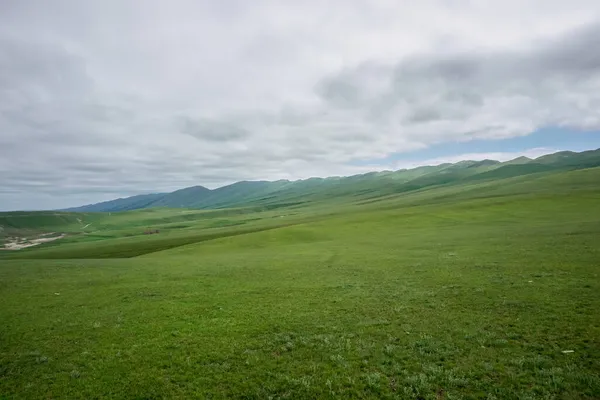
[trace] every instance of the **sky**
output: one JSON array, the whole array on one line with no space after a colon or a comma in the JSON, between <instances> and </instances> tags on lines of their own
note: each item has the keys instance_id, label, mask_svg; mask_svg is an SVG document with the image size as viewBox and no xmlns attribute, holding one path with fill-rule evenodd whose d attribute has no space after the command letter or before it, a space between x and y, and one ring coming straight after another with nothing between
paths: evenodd
<instances>
[{"instance_id":1,"label":"sky","mask_svg":"<svg viewBox=\"0 0 600 400\"><path fill-rule=\"evenodd\" d=\"M0 210L64 208L143 193L163 192L200 184L210 189L242 180L300 179L315 176L346 175L468 159L533 157L561 150L583 150L600 148L600 2L596 0L309 0L169 0L0 0Z\"/></svg>"}]
</instances>

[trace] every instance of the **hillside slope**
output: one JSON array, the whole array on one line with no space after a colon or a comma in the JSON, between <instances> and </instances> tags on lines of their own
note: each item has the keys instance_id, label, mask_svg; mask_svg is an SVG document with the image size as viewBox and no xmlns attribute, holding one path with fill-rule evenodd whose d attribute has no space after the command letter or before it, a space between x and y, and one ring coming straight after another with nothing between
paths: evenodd
<instances>
[{"instance_id":1,"label":"hillside slope","mask_svg":"<svg viewBox=\"0 0 600 400\"><path fill-rule=\"evenodd\" d=\"M540 157L534 160L522 157L505 162L492 160L468 161L392 171L375 172L347 177L313 178L295 181L243 181L212 190L199 186L182 189L171 193L165 193L142 195L69 209L68 211L87 212L111 212L160 207L181 208L210 209L252 206L275 207L298 205L313 201L334 201L340 197L369 198L385 196L397 193L404 193L429 187L458 184L469 181L500 179L538 173L548 173L600 166L600 149L578 153L572 152L561 152Z\"/></svg>"},{"instance_id":2,"label":"hillside slope","mask_svg":"<svg viewBox=\"0 0 600 400\"><path fill-rule=\"evenodd\" d=\"M278 398L301 399L338 398L476 399L480 398L515 399L600 399L600 281L597 274L600 257L600 167L574 170L555 170L504 178L469 180L376 197L340 195L354 186L338 186L332 201L263 211L232 209L207 211L157 208L116 213L22 213L10 216L12 225L57 224L64 216L70 222L95 216L95 230L19 251L0 251L0 319L3 323L0 344L0 397L36 399L137 398ZM339 184L345 179L311 180L298 193ZM381 174L352 178L364 190ZM251 184L256 195L271 188L268 184ZM160 229L160 234L144 235L145 228ZM245 192L239 184L227 190ZM282 191L291 186L280 181Z\"/></svg>"},{"instance_id":3,"label":"hillside slope","mask_svg":"<svg viewBox=\"0 0 600 400\"><path fill-rule=\"evenodd\" d=\"M126 198L122 198L78 207L69 208L61 211L80 212L107 212L126 211L153 207L154 203L164 198L168 194L160 193L158 194L150 194L138 195Z\"/></svg>"}]
</instances>

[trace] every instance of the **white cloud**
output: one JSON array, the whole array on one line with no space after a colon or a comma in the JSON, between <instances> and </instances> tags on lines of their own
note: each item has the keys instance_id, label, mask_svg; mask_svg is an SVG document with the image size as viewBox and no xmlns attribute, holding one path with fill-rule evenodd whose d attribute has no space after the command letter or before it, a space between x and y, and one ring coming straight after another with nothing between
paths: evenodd
<instances>
[{"instance_id":1,"label":"white cloud","mask_svg":"<svg viewBox=\"0 0 600 400\"><path fill-rule=\"evenodd\" d=\"M411 152L437 143L520 136L549 124L581 129L600 129L600 56L599 31L600 4L596 0L506 1L427 0L416 2L391 0L315 1L294 2L229 0L217 2L205 0L149 1L10 0L0 3L0 187L0 209L22 204L33 207L52 207L99 200L118 194L134 194L151 189L162 191L197 184L216 186L244 179L271 179L350 174L363 171L351 162L379 158L395 152Z\"/></svg>"}]
</instances>

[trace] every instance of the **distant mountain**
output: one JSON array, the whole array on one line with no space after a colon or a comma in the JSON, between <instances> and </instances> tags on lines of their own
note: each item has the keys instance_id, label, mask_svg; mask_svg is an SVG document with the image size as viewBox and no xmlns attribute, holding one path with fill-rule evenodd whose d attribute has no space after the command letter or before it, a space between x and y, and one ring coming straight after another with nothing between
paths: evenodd
<instances>
[{"instance_id":1,"label":"distant mountain","mask_svg":"<svg viewBox=\"0 0 600 400\"><path fill-rule=\"evenodd\" d=\"M534 162L559 167L567 167L586 168L600 166L600 156L599 158L600 149L596 150L591 150L578 153L569 151L565 151L542 156L534 160Z\"/></svg>"},{"instance_id":2,"label":"distant mountain","mask_svg":"<svg viewBox=\"0 0 600 400\"><path fill-rule=\"evenodd\" d=\"M62 211L101 212L107 212L126 211L151 207L154 202L163 198L167 194L161 193L156 194L150 194L138 195L126 198L121 198L114 200L104 202L66 209Z\"/></svg>"},{"instance_id":3,"label":"distant mountain","mask_svg":"<svg viewBox=\"0 0 600 400\"><path fill-rule=\"evenodd\" d=\"M557 168L550 165L546 165L537 163L530 163L526 164L513 164L503 165L499 167L470 177L471 180L492 179L502 179L536 173L551 171Z\"/></svg>"},{"instance_id":4,"label":"distant mountain","mask_svg":"<svg viewBox=\"0 0 600 400\"><path fill-rule=\"evenodd\" d=\"M195 186L182 189L164 195L152 203L152 207L186 208L195 202L200 201L211 193L211 190L202 186Z\"/></svg>"},{"instance_id":5,"label":"distant mountain","mask_svg":"<svg viewBox=\"0 0 600 400\"><path fill-rule=\"evenodd\" d=\"M559 152L542 156L536 159L536 162L542 164L550 164L568 161L578 154L574 152L568 151Z\"/></svg>"},{"instance_id":6,"label":"distant mountain","mask_svg":"<svg viewBox=\"0 0 600 400\"><path fill-rule=\"evenodd\" d=\"M509 161L502 163L505 165L511 165L526 164L532 161L532 159L524 156L520 156L522 157L519 157Z\"/></svg>"},{"instance_id":7,"label":"distant mountain","mask_svg":"<svg viewBox=\"0 0 600 400\"><path fill-rule=\"evenodd\" d=\"M495 166L498 164L500 164L500 162L495 160L486 159L481 161L480 161L473 164L468 167L468 168L487 167Z\"/></svg>"},{"instance_id":8,"label":"distant mountain","mask_svg":"<svg viewBox=\"0 0 600 400\"><path fill-rule=\"evenodd\" d=\"M469 160L432 166L426 166L395 171L374 172L346 177L314 178L295 181L282 180L276 181L244 181L211 190L201 186L190 187L170 193L147 194L69 209L68 211L95 212L110 212L159 207L208 209L250 206L268 208L300 205L307 202L320 201L336 201L343 197L350 196L357 200L374 198L393 194L425 189L429 187L458 184L462 182L501 179L537 173L550 173L554 171L588 168L600 166L600 149L578 153L572 152L561 152L540 157L534 160L524 157L504 162L489 159L478 161Z\"/></svg>"}]
</instances>

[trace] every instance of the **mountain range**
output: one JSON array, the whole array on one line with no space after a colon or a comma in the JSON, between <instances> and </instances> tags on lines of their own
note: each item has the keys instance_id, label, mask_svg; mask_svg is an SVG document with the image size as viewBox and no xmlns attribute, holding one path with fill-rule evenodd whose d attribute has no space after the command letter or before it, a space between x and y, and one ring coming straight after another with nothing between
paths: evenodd
<instances>
[{"instance_id":1,"label":"mountain range","mask_svg":"<svg viewBox=\"0 0 600 400\"><path fill-rule=\"evenodd\" d=\"M252 206L266 208L291 207L309 202L333 200L340 197L353 196L357 202L394 194L426 189L432 187L506 178L539 173L547 173L600 166L600 149L581 152L564 151L532 159L521 157L505 162L487 159L478 161L469 160L432 166L424 166L411 169L375 172L345 177L313 178L294 181L283 180L273 181L243 181L211 190L202 186L194 186L167 193L145 194L67 209L66 211L91 212L114 212L159 207L209 209Z\"/></svg>"}]
</instances>

